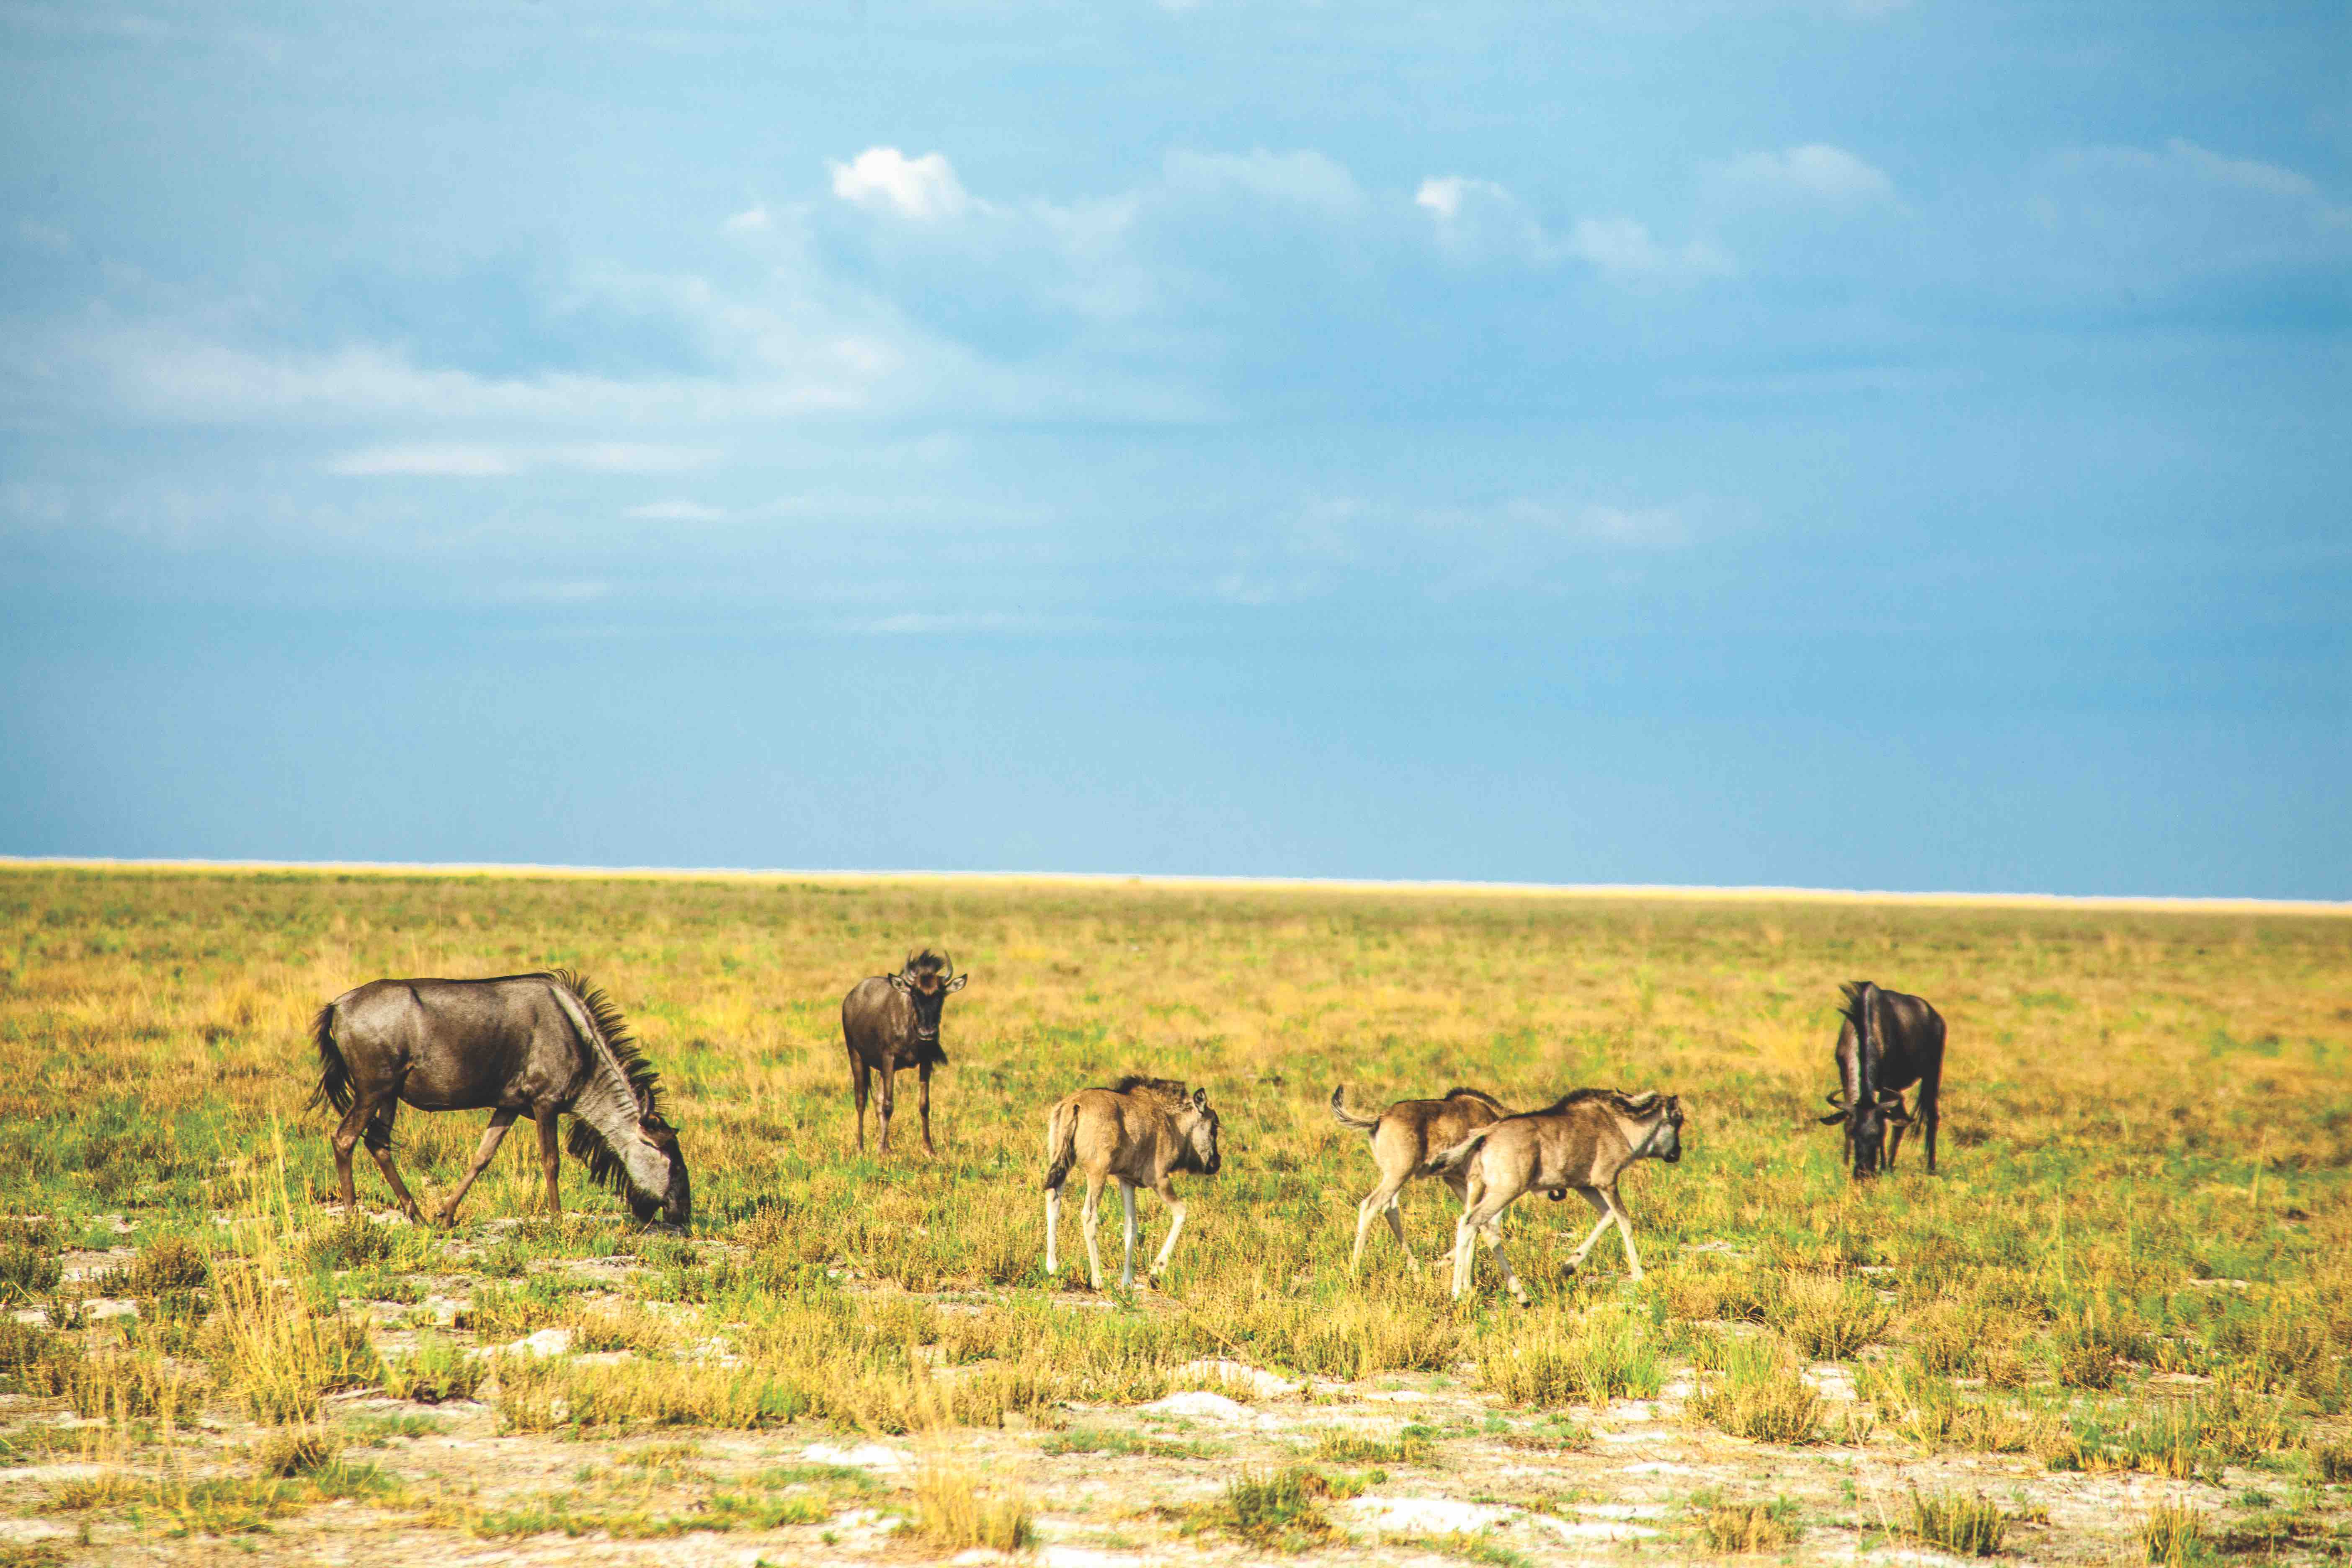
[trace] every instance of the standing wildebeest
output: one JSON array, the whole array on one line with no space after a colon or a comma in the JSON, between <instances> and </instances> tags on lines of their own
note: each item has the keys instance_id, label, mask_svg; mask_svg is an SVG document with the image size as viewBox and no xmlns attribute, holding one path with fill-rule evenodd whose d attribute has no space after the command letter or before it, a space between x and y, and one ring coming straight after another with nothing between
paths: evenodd
<instances>
[{"instance_id":1,"label":"standing wildebeest","mask_svg":"<svg viewBox=\"0 0 2352 1568\"><path fill-rule=\"evenodd\" d=\"M570 1150L597 1182L621 1189L641 1222L661 1210L668 1223L683 1227L690 1222L690 1186L676 1133L659 1114L656 1076L629 1035L619 1011L578 974L562 970L478 980L377 980L339 995L318 1014L311 1031L322 1071L313 1105L324 1102L345 1113L332 1137L342 1204L355 1208L352 1150L362 1139L410 1219L423 1217L392 1162L391 1133L399 1102L426 1110L492 1109L493 1114L471 1168L436 1215L446 1225L519 1115L537 1122L549 1212L560 1212L557 1114L571 1112Z\"/></svg>"},{"instance_id":2,"label":"standing wildebeest","mask_svg":"<svg viewBox=\"0 0 2352 1568\"><path fill-rule=\"evenodd\" d=\"M1342 1104L1343 1085L1331 1091L1330 1110L1341 1125L1366 1132L1380 1178L1360 1205L1350 1263L1351 1275L1359 1269L1371 1224L1383 1214L1414 1272L1421 1268L1407 1241L1397 1198L1403 1186L1414 1177L1439 1177L1452 1189L1457 1201L1465 1201L1464 1176L1459 1168L1442 1172L1430 1163L1432 1157L1511 1112L1489 1095L1470 1088L1451 1088L1441 1100L1400 1100L1371 1119L1350 1114Z\"/></svg>"},{"instance_id":3,"label":"standing wildebeest","mask_svg":"<svg viewBox=\"0 0 2352 1568\"><path fill-rule=\"evenodd\" d=\"M1059 1101L1049 1115L1045 1139L1046 1273L1058 1272L1057 1235L1062 1185L1074 1165L1082 1169L1087 1184L1081 1218L1093 1289L1103 1289L1097 1242L1098 1200L1106 1180L1117 1178L1123 1201L1125 1253L1120 1288L1131 1288L1138 1236L1134 1191L1138 1185L1151 1185L1171 1213L1171 1229L1148 1275L1155 1279L1164 1269L1184 1224L1186 1209L1172 1189L1171 1175L1186 1171L1213 1177L1221 1168L1218 1114L1207 1107L1204 1089L1189 1091L1178 1081L1129 1075L1109 1087L1081 1089Z\"/></svg>"},{"instance_id":4,"label":"standing wildebeest","mask_svg":"<svg viewBox=\"0 0 2352 1568\"><path fill-rule=\"evenodd\" d=\"M1620 1231L1634 1281L1643 1273L1617 1185L1623 1170L1644 1157L1678 1163L1683 1119L1677 1098L1649 1091L1630 1097L1613 1089L1576 1089L1544 1110L1505 1117L1432 1160L1441 1171L1462 1170L1466 1180L1465 1207L1455 1227L1452 1292L1460 1298L1470 1286L1473 1237L1483 1238L1513 1294L1524 1304L1528 1299L1501 1248L1499 1214L1529 1190L1575 1187L1601 1217L1570 1258L1570 1268L1577 1268L1613 1219Z\"/></svg>"},{"instance_id":5,"label":"standing wildebeest","mask_svg":"<svg viewBox=\"0 0 2352 1568\"><path fill-rule=\"evenodd\" d=\"M1935 1173L1940 1081L1946 1038L1946 1024L1931 1005L1917 996L1884 990L1866 980L1843 984L1843 1021L1835 1049L1842 1090L1827 1096L1833 1113L1820 1119L1825 1124L1844 1121L1853 1178L1860 1181L1893 1165L1906 1127L1915 1118L1904 1110L1901 1091L1917 1083L1916 1117L1922 1127L1927 1171ZM1886 1135L1888 1123L1895 1127L1891 1147Z\"/></svg>"},{"instance_id":6,"label":"standing wildebeest","mask_svg":"<svg viewBox=\"0 0 2352 1568\"><path fill-rule=\"evenodd\" d=\"M896 1070L911 1066L917 1069L923 1146L926 1153L935 1153L929 1125L929 1080L933 1068L947 1060L938 1039L945 997L965 986L970 974L954 975L950 957L927 949L908 956L898 973L863 979L844 997L842 1022L856 1110L856 1149L863 1152L871 1073L881 1073L880 1151L888 1152Z\"/></svg>"}]
</instances>

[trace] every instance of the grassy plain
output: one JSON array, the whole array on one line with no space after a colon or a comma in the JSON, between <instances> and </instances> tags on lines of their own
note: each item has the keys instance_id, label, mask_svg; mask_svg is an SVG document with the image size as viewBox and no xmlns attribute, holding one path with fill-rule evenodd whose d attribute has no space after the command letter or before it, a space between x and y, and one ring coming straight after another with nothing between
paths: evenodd
<instances>
[{"instance_id":1,"label":"grassy plain","mask_svg":"<svg viewBox=\"0 0 2352 1568\"><path fill-rule=\"evenodd\" d=\"M0 868L0 1205L1 1384L0 1561L91 1561L131 1544L199 1554L223 1540L299 1556L328 1529L350 1561L413 1554L439 1534L517 1544L724 1538L777 1561L999 1548L1254 1557L1339 1550L1500 1562L1607 1556L1660 1536L1691 1552L1843 1557L1880 1540L2071 1561L2342 1557L2352 1468L2352 920L2342 916L1286 888L98 870ZM695 1236L640 1232L567 1165L564 1222L536 1219L532 1139L513 1138L450 1234L322 1211L331 1173L304 1026L323 999L377 974L494 974L555 965L581 968L620 1003L662 1072L696 1184ZM1359 1107L1467 1082L1527 1105L1584 1083L1681 1093L1687 1155L1626 1182L1650 1277L1631 1286L1613 1240L1579 1279L1559 1272L1585 1216L1531 1199L1507 1224L1533 1309L1507 1307L1482 1258L1477 1299L1457 1308L1377 1230L1359 1279L1346 1263L1370 1160L1324 1108L1339 1081ZM1225 1173L1202 1182L1165 1289L1108 1299L1042 1273L1039 1130L1057 1095L1136 1068L1205 1085L1225 1122ZM1931 997L1951 1022L1942 1161L1855 1191L1820 1125L1838 981L1865 976ZM836 1007L846 986L922 942L946 946L974 980L948 1007L933 1161L913 1145L911 1077L894 1156L853 1156ZM399 1158L421 1197L462 1173L484 1118L402 1113ZM1451 1233L1442 1188L1407 1194L1415 1250L1434 1261Z\"/></svg>"}]
</instances>

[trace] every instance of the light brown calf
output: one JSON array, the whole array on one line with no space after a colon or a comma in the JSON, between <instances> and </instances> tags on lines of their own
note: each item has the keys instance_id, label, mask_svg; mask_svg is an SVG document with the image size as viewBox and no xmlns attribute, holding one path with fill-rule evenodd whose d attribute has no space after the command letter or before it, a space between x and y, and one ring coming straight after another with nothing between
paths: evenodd
<instances>
[{"instance_id":1,"label":"light brown calf","mask_svg":"<svg viewBox=\"0 0 2352 1568\"><path fill-rule=\"evenodd\" d=\"M1371 1119L1351 1114L1342 1103L1343 1085L1332 1091L1329 1109L1341 1125L1366 1132L1380 1180L1360 1203L1350 1263L1351 1275L1360 1268L1370 1227L1376 1217L1383 1215L1415 1273L1421 1268L1406 1238L1398 1200L1402 1190L1412 1179L1435 1177L1444 1182L1459 1202L1465 1202L1465 1174L1458 1169L1442 1173L1430 1164L1431 1158L1510 1113L1507 1108L1483 1091L1456 1086L1441 1099L1398 1100Z\"/></svg>"},{"instance_id":2,"label":"light brown calf","mask_svg":"<svg viewBox=\"0 0 2352 1568\"><path fill-rule=\"evenodd\" d=\"M1062 1185L1074 1166L1082 1171L1087 1185L1081 1219L1093 1288L1102 1289L1103 1277L1097 1244L1098 1200L1106 1180L1118 1180L1123 1203L1125 1251L1120 1288L1131 1289L1137 1238L1135 1190L1138 1185L1152 1186L1171 1214L1171 1229L1149 1272L1155 1279L1166 1266L1183 1225L1186 1206L1174 1195L1171 1175L1184 1171L1214 1176L1221 1167L1218 1114L1207 1107L1204 1089L1190 1090L1179 1081L1129 1076L1107 1088L1085 1089L1063 1099L1050 1113L1045 1135L1046 1273L1058 1272L1057 1235Z\"/></svg>"},{"instance_id":3,"label":"light brown calf","mask_svg":"<svg viewBox=\"0 0 2352 1568\"><path fill-rule=\"evenodd\" d=\"M1632 1277L1638 1281L1643 1272L1616 1184L1624 1169L1643 1157L1678 1162L1682 1120L1677 1098L1649 1091L1630 1097L1612 1089L1578 1089L1545 1110L1505 1117L1441 1153L1431 1163L1442 1171L1461 1171L1465 1180L1465 1203L1454 1237L1453 1295L1461 1297L1470 1286L1473 1238L1482 1238L1503 1272L1507 1287L1523 1304L1528 1297L1501 1250L1500 1213L1528 1190L1574 1187L1601 1216L1571 1258L1570 1268L1579 1267L1613 1219L1624 1242Z\"/></svg>"}]
</instances>

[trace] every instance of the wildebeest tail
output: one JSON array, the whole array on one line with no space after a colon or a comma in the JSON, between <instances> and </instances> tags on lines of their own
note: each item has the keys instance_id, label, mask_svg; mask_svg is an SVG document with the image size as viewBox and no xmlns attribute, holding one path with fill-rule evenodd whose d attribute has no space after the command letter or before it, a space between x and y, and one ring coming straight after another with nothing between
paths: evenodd
<instances>
[{"instance_id":1,"label":"wildebeest tail","mask_svg":"<svg viewBox=\"0 0 2352 1568\"><path fill-rule=\"evenodd\" d=\"M1066 1101L1056 1106L1050 1116L1045 1142L1047 1167L1043 1184L1045 1190L1053 1191L1061 1187L1076 1160L1076 1138L1078 1120L1075 1106Z\"/></svg>"},{"instance_id":2,"label":"wildebeest tail","mask_svg":"<svg viewBox=\"0 0 2352 1568\"><path fill-rule=\"evenodd\" d=\"M1333 1116L1343 1126L1370 1134L1378 1128L1379 1117L1364 1118L1351 1113L1345 1107L1342 1100L1345 1085L1337 1085L1333 1089L1329 1103Z\"/></svg>"},{"instance_id":3,"label":"wildebeest tail","mask_svg":"<svg viewBox=\"0 0 2352 1568\"><path fill-rule=\"evenodd\" d=\"M1491 1129L1484 1129L1472 1134L1458 1143L1430 1157L1423 1169L1433 1174L1442 1174L1461 1169L1466 1165L1486 1141Z\"/></svg>"},{"instance_id":4,"label":"wildebeest tail","mask_svg":"<svg viewBox=\"0 0 2352 1568\"><path fill-rule=\"evenodd\" d=\"M335 1005L331 1002L317 1014L310 1030L320 1062L320 1075L319 1085L309 1103L311 1108L328 1104L340 1113L349 1111L354 1096L348 1065L333 1037Z\"/></svg>"}]
</instances>

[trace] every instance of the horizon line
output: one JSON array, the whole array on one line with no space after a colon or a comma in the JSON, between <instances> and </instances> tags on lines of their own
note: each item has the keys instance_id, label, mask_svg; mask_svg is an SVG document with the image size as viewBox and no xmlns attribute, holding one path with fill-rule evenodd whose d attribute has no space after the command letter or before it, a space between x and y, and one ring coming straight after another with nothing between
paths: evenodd
<instances>
[{"instance_id":1,"label":"horizon line","mask_svg":"<svg viewBox=\"0 0 2352 1568\"><path fill-rule=\"evenodd\" d=\"M2034 891L1986 892L1811 888L1789 886L1524 882L1460 879L1407 879L1018 870L965 870L619 866L594 866L527 862L459 862L0 855L0 868L236 873L286 872L316 874L772 881L1034 883L1110 887L1129 886L1234 890L1363 892L1779 902L1906 903L2200 913L2352 915L2352 900L2220 896L2071 894Z\"/></svg>"}]
</instances>

